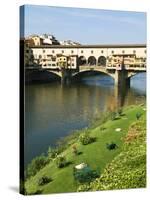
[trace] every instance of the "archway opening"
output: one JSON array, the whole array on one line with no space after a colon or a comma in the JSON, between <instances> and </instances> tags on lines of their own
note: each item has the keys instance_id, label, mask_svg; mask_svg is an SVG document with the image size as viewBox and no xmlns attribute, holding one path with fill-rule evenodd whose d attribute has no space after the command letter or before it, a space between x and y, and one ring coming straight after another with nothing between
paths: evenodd
<instances>
[{"instance_id":1,"label":"archway opening","mask_svg":"<svg viewBox=\"0 0 150 200\"><path fill-rule=\"evenodd\" d=\"M114 78L110 75L106 73L100 71L94 70L84 70L86 71L82 71L73 75L72 80L76 82L76 81L89 84L92 85L98 85L112 87L113 84L114 86Z\"/></svg>"},{"instance_id":2,"label":"archway opening","mask_svg":"<svg viewBox=\"0 0 150 200\"><path fill-rule=\"evenodd\" d=\"M90 56L88 59L88 65L92 66L90 65L96 65L96 58L94 56Z\"/></svg>"},{"instance_id":3,"label":"archway opening","mask_svg":"<svg viewBox=\"0 0 150 200\"><path fill-rule=\"evenodd\" d=\"M25 82L28 83L35 83L33 82L37 83L35 82L39 83L59 81L62 79L59 77L60 76L52 72L45 70L39 70L41 71L35 70L27 70L25 73Z\"/></svg>"},{"instance_id":4,"label":"archway opening","mask_svg":"<svg viewBox=\"0 0 150 200\"><path fill-rule=\"evenodd\" d=\"M81 66L86 65L86 58L84 56L80 56L78 59L78 65Z\"/></svg>"},{"instance_id":5,"label":"archway opening","mask_svg":"<svg viewBox=\"0 0 150 200\"><path fill-rule=\"evenodd\" d=\"M100 56L98 59L98 65L101 66L106 66L106 58L104 56Z\"/></svg>"}]
</instances>

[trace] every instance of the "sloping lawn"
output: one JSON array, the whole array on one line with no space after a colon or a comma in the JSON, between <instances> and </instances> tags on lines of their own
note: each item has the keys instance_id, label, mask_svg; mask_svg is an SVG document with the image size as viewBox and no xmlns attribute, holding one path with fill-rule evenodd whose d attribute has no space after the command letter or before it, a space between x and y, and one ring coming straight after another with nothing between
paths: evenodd
<instances>
[{"instance_id":1,"label":"sloping lawn","mask_svg":"<svg viewBox=\"0 0 150 200\"><path fill-rule=\"evenodd\" d=\"M90 135L96 138L96 141L92 143L87 145L83 145L77 140L75 144L77 148L81 153L78 155L74 155L72 151L72 147L69 147L62 153L67 159L70 163L69 165L65 167L60 169L56 167L55 160L51 162L42 169L33 177L27 180L25 184L26 190L28 194L34 193L40 189L43 194L50 193L75 192L76 192L79 185L74 181L73 172L73 167L81 163L86 163L93 169L97 170L101 174L107 164L111 162L122 150L123 142L122 138L127 134L129 126L136 120L136 113L140 112L141 114L145 113L142 106L131 106L124 109L123 113L124 115L119 118L115 120L110 120L103 124L93 129L90 129ZM39 180L43 175L53 178L51 182L45 185L41 186L37 185ZM110 143L111 142L116 143L118 147L114 150L109 151L106 147L106 143ZM120 132L115 131L116 128L121 128ZM101 131L101 127L105 127L105 129Z\"/></svg>"},{"instance_id":2,"label":"sloping lawn","mask_svg":"<svg viewBox=\"0 0 150 200\"><path fill-rule=\"evenodd\" d=\"M139 120L133 123L130 127L127 135L124 139L123 149L122 150L120 154L115 157L111 163L109 163L105 169L101 177L90 183L92 184L89 185L83 185L78 188L78 191L85 191L89 190L93 191L102 190L123 189L132 188L142 188L146 187L146 122L145 115L143 115Z\"/></svg>"}]
</instances>

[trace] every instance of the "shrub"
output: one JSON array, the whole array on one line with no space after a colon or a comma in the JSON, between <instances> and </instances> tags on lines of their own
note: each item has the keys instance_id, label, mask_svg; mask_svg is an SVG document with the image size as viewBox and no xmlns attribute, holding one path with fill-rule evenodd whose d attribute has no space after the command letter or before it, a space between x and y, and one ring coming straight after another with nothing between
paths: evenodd
<instances>
[{"instance_id":1,"label":"shrub","mask_svg":"<svg viewBox=\"0 0 150 200\"><path fill-rule=\"evenodd\" d=\"M79 182L80 183L88 183L92 181L94 179L99 177L99 175L97 171L96 170L92 170L90 167L86 167L84 168L79 170L75 169L74 170L74 176L75 180Z\"/></svg>"},{"instance_id":2,"label":"shrub","mask_svg":"<svg viewBox=\"0 0 150 200\"><path fill-rule=\"evenodd\" d=\"M56 143L58 147L56 148L60 147L58 148L61 149L63 148L63 150L67 148L75 142L78 138L80 134L80 131L78 130L72 132L71 131L69 135L59 139Z\"/></svg>"},{"instance_id":3,"label":"shrub","mask_svg":"<svg viewBox=\"0 0 150 200\"><path fill-rule=\"evenodd\" d=\"M106 130L106 127L102 126L100 128L101 132L102 131Z\"/></svg>"},{"instance_id":4,"label":"shrub","mask_svg":"<svg viewBox=\"0 0 150 200\"><path fill-rule=\"evenodd\" d=\"M118 115L121 116L123 111L122 112L122 108L119 108L118 111Z\"/></svg>"},{"instance_id":5,"label":"shrub","mask_svg":"<svg viewBox=\"0 0 150 200\"><path fill-rule=\"evenodd\" d=\"M42 186L52 181L52 179L46 176L41 177L38 181L38 185L41 186Z\"/></svg>"},{"instance_id":6,"label":"shrub","mask_svg":"<svg viewBox=\"0 0 150 200\"><path fill-rule=\"evenodd\" d=\"M62 168L66 166L67 164L66 158L63 156L58 156L56 159L56 164L58 168Z\"/></svg>"},{"instance_id":7,"label":"shrub","mask_svg":"<svg viewBox=\"0 0 150 200\"><path fill-rule=\"evenodd\" d=\"M79 136L79 141L84 145L90 144L91 143L95 141L95 138L91 137L90 137L88 133L84 133Z\"/></svg>"},{"instance_id":8,"label":"shrub","mask_svg":"<svg viewBox=\"0 0 150 200\"><path fill-rule=\"evenodd\" d=\"M25 175L26 177L27 178L28 178L35 175L35 174L47 164L49 163L49 160L46 156L42 155L38 157L37 157L32 160L30 164L28 164Z\"/></svg>"},{"instance_id":9,"label":"shrub","mask_svg":"<svg viewBox=\"0 0 150 200\"><path fill-rule=\"evenodd\" d=\"M140 118L142 114L138 112L137 114L136 112L136 119L139 120L139 118Z\"/></svg>"},{"instance_id":10,"label":"shrub","mask_svg":"<svg viewBox=\"0 0 150 200\"><path fill-rule=\"evenodd\" d=\"M116 112L112 112L111 115L111 120L115 120L116 118Z\"/></svg>"},{"instance_id":11,"label":"shrub","mask_svg":"<svg viewBox=\"0 0 150 200\"><path fill-rule=\"evenodd\" d=\"M117 148L117 145L116 144L112 142L113 143L107 144L106 143L106 147L108 150L112 150Z\"/></svg>"},{"instance_id":12,"label":"shrub","mask_svg":"<svg viewBox=\"0 0 150 200\"><path fill-rule=\"evenodd\" d=\"M89 184L83 184L79 185L79 187L77 188L77 192L81 192L90 191L90 189L91 189Z\"/></svg>"},{"instance_id":13,"label":"shrub","mask_svg":"<svg viewBox=\"0 0 150 200\"><path fill-rule=\"evenodd\" d=\"M53 148L49 147L48 150L47 155L48 153L48 157L51 161L51 159L56 158L59 153L58 149L57 148Z\"/></svg>"},{"instance_id":14,"label":"shrub","mask_svg":"<svg viewBox=\"0 0 150 200\"><path fill-rule=\"evenodd\" d=\"M76 145L73 145L72 148L74 154L77 155L78 155L78 151Z\"/></svg>"}]
</instances>

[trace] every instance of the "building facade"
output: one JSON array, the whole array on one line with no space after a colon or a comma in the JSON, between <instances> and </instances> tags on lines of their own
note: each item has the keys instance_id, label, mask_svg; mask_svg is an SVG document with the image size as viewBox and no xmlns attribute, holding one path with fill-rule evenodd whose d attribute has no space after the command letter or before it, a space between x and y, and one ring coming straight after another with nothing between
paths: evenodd
<instances>
[{"instance_id":1,"label":"building facade","mask_svg":"<svg viewBox=\"0 0 150 200\"><path fill-rule=\"evenodd\" d=\"M52 66L55 67L57 66L57 57L64 56L71 57L75 58L76 62L73 67L88 65L89 66L97 66L116 67L116 64L118 64L124 60L124 64L128 65L129 67L129 63L135 65L133 66L139 65L137 66L145 67L146 63L146 45L141 45L135 44L137 45L78 45L74 46L54 45L48 46L50 45L31 46L30 45L29 50L27 50L25 54L27 54L30 61L30 65L38 65L38 64L43 66L44 67Z\"/></svg>"}]
</instances>

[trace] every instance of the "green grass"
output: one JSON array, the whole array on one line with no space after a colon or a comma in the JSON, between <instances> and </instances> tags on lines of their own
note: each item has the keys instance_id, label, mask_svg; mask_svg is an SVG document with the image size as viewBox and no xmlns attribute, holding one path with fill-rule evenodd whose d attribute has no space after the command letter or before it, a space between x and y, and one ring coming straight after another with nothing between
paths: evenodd
<instances>
[{"instance_id":1,"label":"green grass","mask_svg":"<svg viewBox=\"0 0 150 200\"><path fill-rule=\"evenodd\" d=\"M84 184L79 186L78 191L85 191L110 190L117 189L138 188L142 188L146 187L146 118L145 120L146 116L145 113L141 118L132 124L129 129L128 132L127 136L124 138L124 142L121 153L114 158L113 161L106 166L103 173L100 178L98 178L89 184Z\"/></svg>"},{"instance_id":2,"label":"green grass","mask_svg":"<svg viewBox=\"0 0 150 200\"><path fill-rule=\"evenodd\" d=\"M28 194L33 193L38 190L42 190L42 194L51 193L76 192L79 185L74 181L73 174L73 168L74 166L83 162L87 163L92 169L98 170L100 174L103 173L106 166L109 163L122 151L123 143L122 138L127 134L129 126L136 120L136 112L140 112L144 114L143 106L129 106L123 110L123 116L116 120L109 120L105 123L97 126L98 127L89 128L91 136L96 137L96 142L86 145L81 145L79 141L74 142L81 154L76 156L72 152L72 146L69 147L62 153L67 159L71 164L61 169L57 169L55 161L51 162L42 169L33 177L32 177L26 181L25 186L26 190ZM51 182L46 185L42 186L38 186L38 180L44 175L52 178L52 182ZM118 149L109 151L106 147L106 143L110 143L111 142L115 142L118 146ZM123 130L119 132L115 131L116 128L120 128ZM101 127L105 127L105 129L101 131Z\"/></svg>"}]
</instances>

